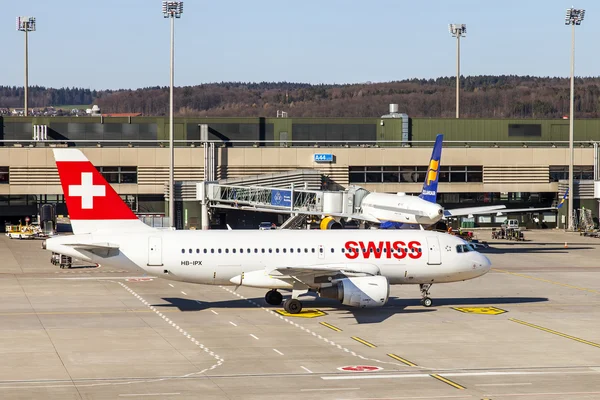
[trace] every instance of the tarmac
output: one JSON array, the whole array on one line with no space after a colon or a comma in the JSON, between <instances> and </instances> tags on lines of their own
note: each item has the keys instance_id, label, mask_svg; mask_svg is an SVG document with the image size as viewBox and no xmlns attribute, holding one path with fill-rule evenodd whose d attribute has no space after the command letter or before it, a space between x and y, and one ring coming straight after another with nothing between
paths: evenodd
<instances>
[{"instance_id":1,"label":"tarmac","mask_svg":"<svg viewBox=\"0 0 600 400\"><path fill-rule=\"evenodd\" d=\"M305 313L300 317L285 316L264 302L265 290L188 284L144 277L111 268L84 266L63 271L50 263L50 253L41 249L41 242L0 238L0 399L262 399L267 398L308 399L600 399L600 240L557 231L527 231L525 243L490 239L490 230L476 233L492 245L487 251L494 270L479 279L459 283L432 285L433 308L421 307L417 286L392 286L390 303L378 309L351 309L328 299L304 298Z\"/></svg>"}]
</instances>

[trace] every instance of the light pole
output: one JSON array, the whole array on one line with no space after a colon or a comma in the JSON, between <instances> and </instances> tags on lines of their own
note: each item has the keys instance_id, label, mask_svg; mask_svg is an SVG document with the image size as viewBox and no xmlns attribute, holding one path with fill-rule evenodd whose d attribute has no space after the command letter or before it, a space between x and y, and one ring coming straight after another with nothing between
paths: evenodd
<instances>
[{"instance_id":1,"label":"light pole","mask_svg":"<svg viewBox=\"0 0 600 400\"><path fill-rule=\"evenodd\" d=\"M170 110L169 115L169 145L170 153L169 176L169 214L170 226L172 229L175 225L174 182L174 130L173 109L174 63L174 18L180 18L183 11L183 1L162 1L162 10L164 18L170 18L170 91L169 106Z\"/></svg>"},{"instance_id":2,"label":"light pole","mask_svg":"<svg viewBox=\"0 0 600 400\"><path fill-rule=\"evenodd\" d=\"M575 33L575 26L580 25L584 18L585 10L581 9L570 8L566 10L565 25L571 25L571 63L570 86L570 104L569 127L569 151L570 155L569 160L569 183L568 188L569 192L568 205L568 230L573 230L575 221L573 217L574 207L574 184L573 175L574 153L574 70Z\"/></svg>"},{"instance_id":3,"label":"light pole","mask_svg":"<svg viewBox=\"0 0 600 400\"><path fill-rule=\"evenodd\" d=\"M456 118L459 118L459 107L460 85L460 38L466 36L466 24L449 24L449 31L457 40L457 46L456 69Z\"/></svg>"},{"instance_id":4,"label":"light pole","mask_svg":"<svg viewBox=\"0 0 600 400\"><path fill-rule=\"evenodd\" d=\"M25 73L24 96L24 116L28 116L28 32L32 32L36 30L36 19L33 17L24 16L16 17L16 27L18 31L25 32Z\"/></svg>"}]
</instances>

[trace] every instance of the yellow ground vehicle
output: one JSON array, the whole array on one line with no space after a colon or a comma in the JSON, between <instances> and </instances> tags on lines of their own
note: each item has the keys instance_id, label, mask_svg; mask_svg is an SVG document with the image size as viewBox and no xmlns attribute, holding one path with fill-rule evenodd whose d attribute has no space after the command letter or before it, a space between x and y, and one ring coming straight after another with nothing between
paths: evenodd
<instances>
[{"instance_id":1,"label":"yellow ground vehicle","mask_svg":"<svg viewBox=\"0 0 600 400\"><path fill-rule=\"evenodd\" d=\"M19 224L19 225L5 225L6 236L12 239L34 239L36 235L35 231L31 225L24 225Z\"/></svg>"}]
</instances>

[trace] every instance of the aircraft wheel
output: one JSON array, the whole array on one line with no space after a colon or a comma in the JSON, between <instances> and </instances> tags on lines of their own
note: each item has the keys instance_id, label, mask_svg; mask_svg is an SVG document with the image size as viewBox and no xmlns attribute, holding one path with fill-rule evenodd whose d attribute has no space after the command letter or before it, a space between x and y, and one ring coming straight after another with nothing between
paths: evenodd
<instances>
[{"instance_id":1,"label":"aircraft wheel","mask_svg":"<svg viewBox=\"0 0 600 400\"><path fill-rule=\"evenodd\" d=\"M301 312L302 308L302 304L299 300L295 299L289 299L284 302L284 310L289 313L292 314L296 314Z\"/></svg>"},{"instance_id":2,"label":"aircraft wheel","mask_svg":"<svg viewBox=\"0 0 600 400\"><path fill-rule=\"evenodd\" d=\"M265 300L268 304L276 306L281 304L283 299L283 298L282 294L275 290L271 290L267 292L265 296Z\"/></svg>"},{"instance_id":3,"label":"aircraft wheel","mask_svg":"<svg viewBox=\"0 0 600 400\"><path fill-rule=\"evenodd\" d=\"M431 307L433 303L431 298L427 297L426 297L422 299L421 302L424 307Z\"/></svg>"}]
</instances>

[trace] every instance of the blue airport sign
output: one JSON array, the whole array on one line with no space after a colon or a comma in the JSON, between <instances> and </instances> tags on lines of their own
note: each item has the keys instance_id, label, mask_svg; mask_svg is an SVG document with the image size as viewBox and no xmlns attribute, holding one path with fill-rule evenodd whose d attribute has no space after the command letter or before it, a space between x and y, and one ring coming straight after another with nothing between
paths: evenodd
<instances>
[{"instance_id":1,"label":"blue airport sign","mask_svg":"<svg viewBox=\"0 0 600 400\"><path fill-rule=\"evenodd\" d=\"M314 154L314 162L333 162L334 160L334 155L332 154Z\"/></svg>"},{"instance_id":2,"label":"blue airport sign","mask_svg":"<svg viewBox=\"0 0 600 400\"><path fill-rule=\"evenodd\" d=\"M289 190L283 190L273 189L271 195L271 205L278 206L287 207L291 207L291 191Z\"/></svg>"}]
</instances>

